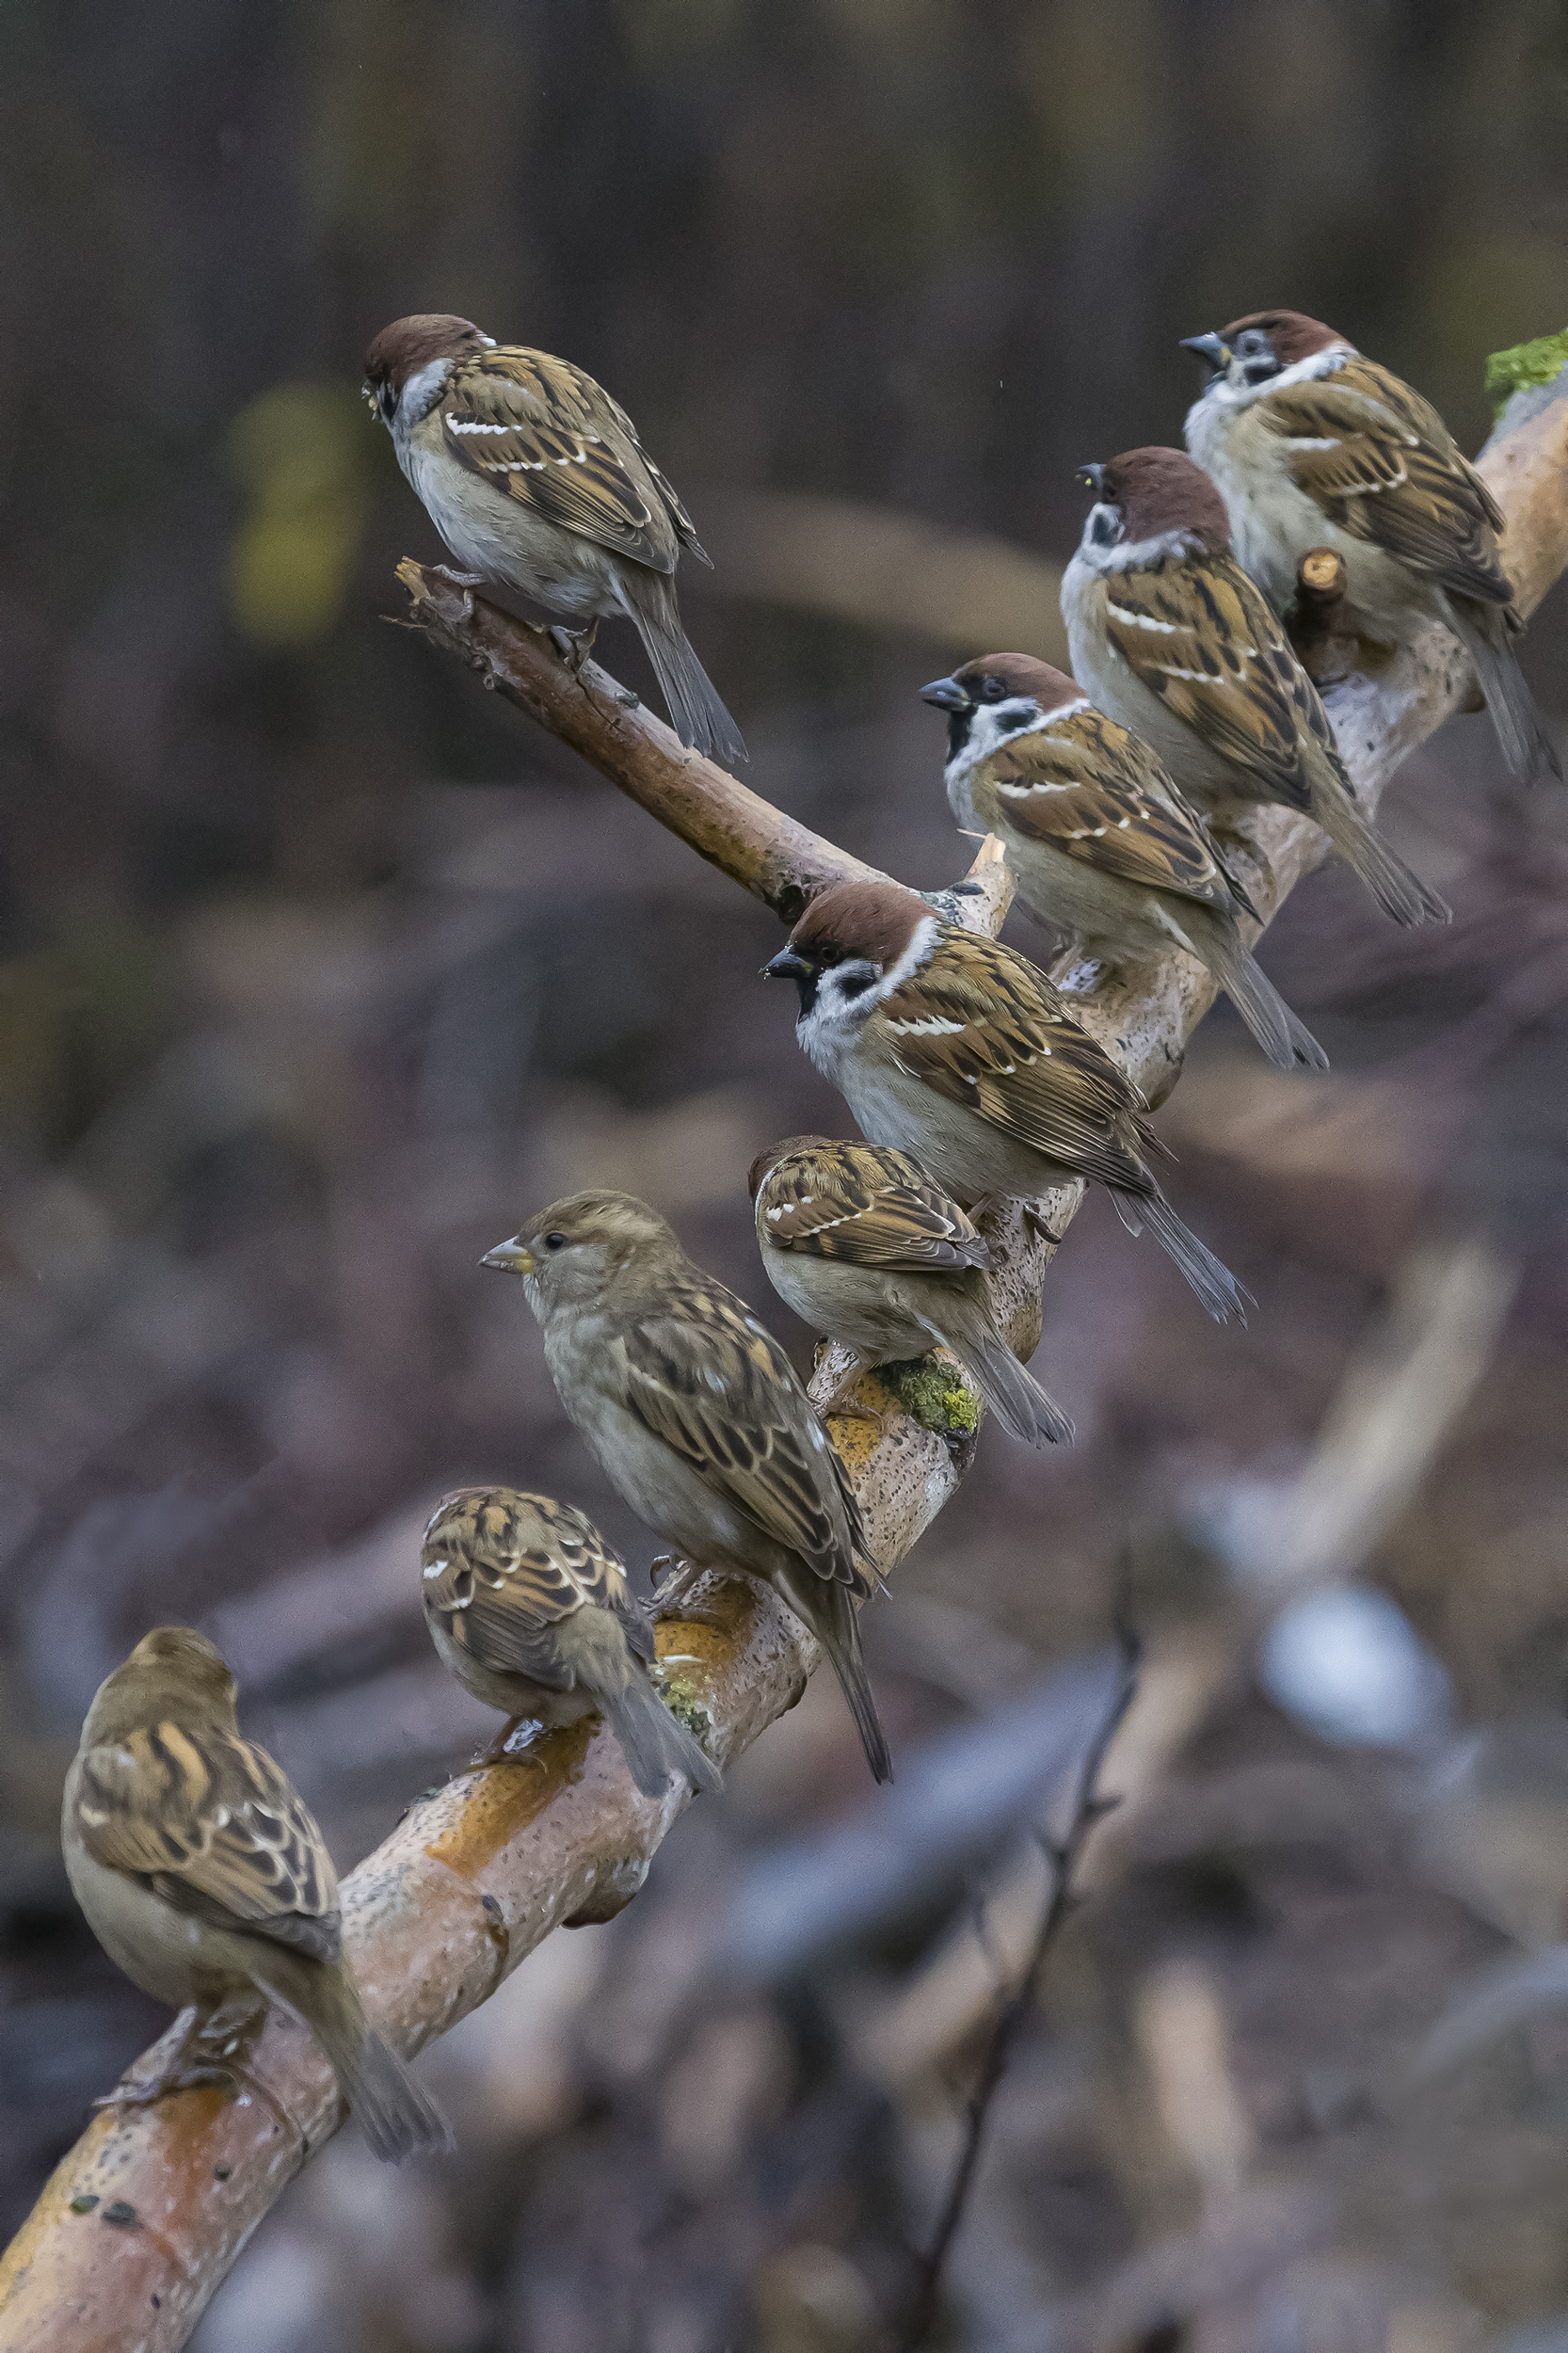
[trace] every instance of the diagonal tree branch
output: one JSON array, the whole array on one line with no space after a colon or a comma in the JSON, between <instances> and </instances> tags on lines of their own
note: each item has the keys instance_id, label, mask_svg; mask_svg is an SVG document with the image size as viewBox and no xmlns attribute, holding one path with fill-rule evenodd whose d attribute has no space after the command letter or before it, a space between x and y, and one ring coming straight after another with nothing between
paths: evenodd
<instances>
[{"instance_id":1,"label":"diagonal tree branch","mask_svg":"<svg viewBox=\"0 0 1568 2353\"><path fill-rule=\"evenodd\" d=\"M146 2110L99 2113L55 2173L0 2265L0 2313L8 2353L168 2353L180 2346L265 2211L342 2116L333 2078L309 2036L274 2016L247 2057L237 2099L211 2088L181 2092ZM684 1801L640 1799L615 1744L587 1722L536 1737L523 1753L458 1778L410 1813L343 1884L345 1940L374 2025L405 2053L415 2053L482 2002L555 1926L609 1917L634 1894ZM414 623L787 920L827 880L869 871L696 755L592 664L574 678L548 635L464 593L439 572L403 565ZM715 1624L665 1623L658 1636L668 1694L727 1763L795 1701L817 1660L814 1643L769 1593L720 1578L700 1596ZM1357 789L1371 805L1400 758L1474 692L1467 663L1435 630L1400 658L1324 684ZM1207 971L1176 954L1160 965L1061 972L1080 1016L1157 1103L1175 1082L1186 1040L1212 997ZM954 1491L974 1451L904 1417L876 1443L859 1420L835 1424L882 1569L891 1571ZM1529 610L1568 561L1568 393L1486 452L1481 467L1510 519L1507 557ZM1269 808L1238 820L1249 889L1265 915L1323 854L1323 840L1306 821ZM1049 1252L1005 1203L997 1209L997 1304L1013 1346L1027 1358L1039 1339L1041 1282ZM991 861L976 867L977 894L943 903L955 918L995 929L1006 907L1007 885ZM824 1400L846 1368L826 1351L812 1387ZM1048 1212L1059 1232L1078 1204L1070 1186Z\"/></svg>"}]
</instances>

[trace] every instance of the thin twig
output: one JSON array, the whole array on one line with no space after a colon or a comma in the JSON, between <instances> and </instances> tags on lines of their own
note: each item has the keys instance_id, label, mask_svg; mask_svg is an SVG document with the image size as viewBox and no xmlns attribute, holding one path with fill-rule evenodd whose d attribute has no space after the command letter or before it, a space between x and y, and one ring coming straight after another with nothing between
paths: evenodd
<instances>
[{"instance_id":1,"label":"thin twig","mask_svg":"<svg viewBox=\"0 0 1568 2353\"><path fill-rule=\"evenodd\" d=\"M1072 1880L1082 1850L1095 1827L1120 1801L1098 1793L1097 1781L1110 1747L1136 1696L1142 1647L1137 1631L1123 1618L1117 1627L1121 1650L1121 1673L1107 1708L1081 1759L1068 1828L1059 1843L1041 1833L1039 1841L1052 1867L1052 1891L1024 1970L1012 1994L1000 2006L984 2059L967 2105L964 2140L928 2249L920 2260L899 2342L900 2353L919 2353L936 2320L946 2261L964 2217L976 2173L993 2102L1006 2072L1014 2042L1026 2017L1032 2011L1040 1977L1063 1925L1076 1902Z\"/></svg>"}]
</instances>

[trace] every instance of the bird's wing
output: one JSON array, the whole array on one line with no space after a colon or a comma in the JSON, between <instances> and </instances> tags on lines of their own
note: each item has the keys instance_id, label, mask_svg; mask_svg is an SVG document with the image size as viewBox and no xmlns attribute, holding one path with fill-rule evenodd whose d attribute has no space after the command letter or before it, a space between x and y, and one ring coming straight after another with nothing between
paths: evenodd
<instances>
[{"instance_id":1,"label":"bird's wing","mask_svg":"<svg viewBox=\"0 0 1568 2353\"><path fill-rule=\"evenodd\" d=\"M846 1473L782 1349L740 1300L714 1282L677 1286L657 1313L632 1321L615 1345L623 1356L624 1401L635 1416L772 1539L798 1555L819 1577L866 1590L853 1555L865 1551L865 1531Z\"/></svg>"},{"instance_id":2,"label":"bird's wing","mask_svg":"<svg viewBox=\"0 0 1568 2353\"><path fill-rule=\"evenodd\" d=\"M644 454L630 417L590 378L564 360L528 348L503 346L467 358L453 370L439 403L444 446L461 464L543 519L664 573L674 570L682 541L699 554L689 520L672 489Z\"/></svg>"},{"instance_id":3,"label":"bird's wing","mask_svg":"<svg viewBox=\"0 0 1568 2353\"><path fill-rule=\"evenodd\" d=\"M74 1803L75 1821L89 1854L103 1865L143 1879L174 1906L218 1927L262 1935L327 1961L340 1956L340 1918L336 1876L321 1831L286 1777L265 1752L233 1733L207 1727L191 1730L166 1720L86 1752Z\"/></svg>"},{"instance_id":4,"label":"bird's wing","mask_svg":"<svg viewBox=\"0 0 1568 2353\"><path fill-rule=\"evenodd\" d=\"M989 1266L991 1250L962 1208L931 1180L913 1159L894 1151L847 1144L830 1152L816 1148L808 1162L786 1161L770 1173L759 1195L760 1221L771 1246L873 1268L923 1271Z\"/></svg>"},{"instance_id":5,"label":"bird's wing","mask_svg":"<svg viewBox=\"0 0 1568 2353\"><path fill-rule=\"evenodd\" d=\"M1231 880L1216 857L1200 820L1181 796L1150 746L1105 714L1091 708L1075 711L1005 743L983 765L974 782L977 808L987 792L995 794L999 816L1014 832L1136 885L1228 907L1235 897Z\"/></svg>"},{"instance_id":6,"label":"bird's wing","mask_svg":"<svg viewBox=\"0 0 1568 2353\"><path fill-rule=\"evenodd\" d=\"M1128 1184L1129 1163L1118 1130L1144 1106L1141 1093L1087 1032L1069 1017L1049 981L1024 958L993 941L955 929L946 932L938 953L880 1003L878 1014L896 1062L906 1072L1057 1162L1101 1181Z\"/></svg>"},{"instance_id":7,"label":"bird's wing","mask_svg":"<svg viewBox=\"0 0 1568 2353\"><path fill-rule=\"evenodd\" d=\"M1391 553L1455 593L1493 602L1511 604L1513 591L1500 561L1496 540L1505 520L1485 483L1458 449L1437 411L1398 378L1372 361L1357 359L1330 375L1281 387L1256 404L1260 423L1285 441L1291 476L1303 492L1320 505L1333 523Z\"/></svg>"},{"instance_id":8,"label":"bird's wing","mask_svg":"<svg viewBox=\"0 0 1568 2353\"><path fill-rule=\"evenodd\" d=\"M1107 635L1138 678L1217 755L1254 774L1270 795L1304 810L1310 808L1313 754L1329 756L1349 791L1325 708L1265 598L1227 552L1164 558L1107 574Z\"/></svg>"},{"instance_id":9,"label":"bird's wing","mask_svg":"<svg viewBox=\"0 0 1568 2353\"><path fill-rule=\"evenodd\" d=\"M487 1668L525 1676L551 1690L573 1689L574 1674L561 1655L556 1627L584 1605L605 1608L620 1618L630 1636L641 1633L648 1645L639 1655L651 1656L651 1632L627 1588L623 1566L584 1515L548 1497L518 1492L503 1497L491 1491L476 1495L462 1512L442 1511L426 1541L423 1568L424 1605L448 1638Z\"/></svg>"}]
</instances>

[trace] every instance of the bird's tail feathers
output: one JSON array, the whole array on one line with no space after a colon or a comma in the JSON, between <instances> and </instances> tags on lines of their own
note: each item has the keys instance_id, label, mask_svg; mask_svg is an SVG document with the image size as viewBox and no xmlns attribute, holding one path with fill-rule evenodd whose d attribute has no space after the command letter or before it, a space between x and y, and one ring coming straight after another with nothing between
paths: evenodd
<instances>
[{"instance_id":1,"label":"bird's tail feathers","mask_svg":"<svg viewBox=\"0 0 1568 2353\"><path fill-rule=\"evenodd\" d=\"M827 1653L858 1732L868 1764L877 1784L890 1783L894 1778L890 1754L880 1721L865 1668L856 1610L848 1586L837 1582L824 1586L811 1620L812 1629Z\"/></svg>"},{"instance_id":2,"label":"bird's tail feathers","mask_svg":"<svg viewBox=\"0 0 1568 2353\"><path fill-rule=\"evenodd\" d=\"M1314 793L1312 814L1329 837L1335 848L1357 874L1390 920L1408 927L1431 921L1444 923L1451 921L1451 910L1439 895L1428 888L1387 844L1347 791L1332 785Z\"/></svg>"},{"instance_id":3,"label":"bird's tail feathers","mask_svg":"<svg viewBox=\"0 0 1568 2353\"><path fill-rule=\"evenodd\" d=\"M1471 656L1507 764L1514 776L1533 785L1550 777L1562 781L1560 759L1522 670L1506 618L1493 607L1485 622L1463 621L1459 632Z\"/></svg>"},{"instance_id":4,"label":"bird's tail feathers","mask_svg":"<svg viewBox=\"0 0 1568 2353\"><path fill-rule=\"evenodd\" d=\"M672 1777L684 1776L696 1790L717 1791L722 1785L721 1774L685 1724L677 1717L642 1673L634 1675L622 1694L604 1697L604 1709L639 1790L651 1800L664 1796Z\"/></svg>"},{"instance_id":5,"label":"bird's tail feathers","mask_svg":"<svg viewBox=\"0 0 1568 2353\"><path fill-rule=\"evenodd\" d=\"M993 1413L1015 1438L1036 1448L1045 1442L1071 1443L1075 1425L997 1335L987 1333L971 1336L938 1335L968 1371Z\"/></svg>"},{"instance_id":6,"label":"bird's tail feathers","mask_svg":"<svg viewBox=\"0 0 1568 2353\"><path fill-rule=\"evenodd\" d=\"M450 2151L455 2145L451 2128L440 2107L416 2080L403 2059L367 2025L356 1986L346 1967L280 1956L279 1965L255 1978L271 1994L306 2021L334 2069L342 2092L376 2158L396 2164L411 2153Z\"/></svg>"},{"instance_id":7,"label":"bird's tail feathers","mask_svg":"<svg viewBox=\"0 0 1568 2353\"><path fill-rule=\"evenodd\" d=\"M1131 1194L1113 1190L1112 1197L1128 1231L1139 1235L1145 1224L1209 1314L1217 1321L1224 1322L1233 1317L1244 1324L1246 1305L1256 1304L1240 1282L1177 1216L1161 1193Z\"/></svg>"},{"instance_id":8,"label":"bird's tail feathers","mask_svg":"<svg viewBox=\"0 0 1568 2353\"><path fill-rule=\"evenodd\" d=\"M627 584L632 616L657 677L672 723L682 743L728 764L748 760L744 740L689 643L680 622L673 583L666 575L649 572Z\"/></svg>"},{"instance_id":9,"label":"bird's tail feathers","mask_svg":"<svg viewBox=\"0 0 1568 2353\"><path fill-rule=\"evenodd\" d=\"M1274 1066L1288 1071L1302 1067L1321 1071L1329 1067L1328 1057L1313 1035L1291 1011L1251 953L1233 937L1205 936L1195 943L1260 1048Z\"/></svg>"}]
</instances>

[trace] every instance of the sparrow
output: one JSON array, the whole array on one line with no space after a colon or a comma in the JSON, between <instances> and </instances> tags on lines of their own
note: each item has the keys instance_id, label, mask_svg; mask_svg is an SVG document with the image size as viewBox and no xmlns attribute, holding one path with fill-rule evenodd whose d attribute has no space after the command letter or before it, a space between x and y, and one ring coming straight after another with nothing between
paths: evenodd
<instances>
[{"instance_id":1,"label":"sparrow","mask_svg":"<svg viewBox=\"0 0 1568 2353\"><path fill-rule=\"evenodd\" d=\"M823 1645L837 1673L876 1781L891 1780L891 1765L863 1663L856 1605L871 1589L856 1557L868 1558L863 1524L847 1475L785 1353L741 1299L689 1260L669 1225L647 1204L625 1193L587 1190L557 1201L526 1222L516 1237L487 1253L480 1264L521 1276L526 1299L543 1332L546 1360L564 1409L616 1490L646 1525L668 1541L688 1565L660 1595L665 1610L703 1570L741 1571L770 1586Z\"/></svg>"},{"instance_id":2,"label":"sparrow","mask_svg":"<svg viewBox=\"0 0 1568 2353\"><path fill-rule=\"evenodd\" d=\"M104 2105L142 2105L186 2085L227 2078L222 2065L196 2063L218 2010L275 2003L311 2027L377 2157L393 2163L414 2151L451 2148L448 2125L402 2060L368 2025L342 1945L337 1878L320 1830L284 1773L265 1752L239 1735L233 1677L213 1642L187 1626L152 1629L98 1689L63 1793L62 1847L72 1888L104 1950L141 1990L195 2014L176 2056L161 2077L123 2085Z\"/></svg>"},{"instance_id":3,"label":"sparrow","mask_svg":"<svg viewBox=\"0 0 1568 2353\"><path fill-rule=\"evenodd\" d=\"M528 346L499 344L465 318L418 313L384 328L367 349L363 394L391 433L400 466L459 566L463 585L499 584L583 627L570 650L580 670L602 616L625 615L638 630L681 743L730 761L746 759L743 738L686 639L679 614L673 575L682 550L710 565L680 498L644 451L631 418L594 380L568 361Z\"/></svg>"},{"instance_id":4,"label":"sparrow","mask_svg":"<svg viewBox=\"0 0 1568 2353\"><path fill-rule=\"evenodd\" d=\"M1311 547L1330 547L1346 564L1347 590L1367 636L1398 645L1419 621L1435 620L1459 639L1471 656L1510 769L1528 781L1562 771L1518 664L1515 642L1524 628L1497 545L1506 520L1480 473L1463 456L1437 412L1421 395L1323 323L1288 310L1258 312L1185 342L1210 372L1186 421L1187 447L1222 492L1238 557L1283 616L1296 596L1298 561Z\"/></svg>"},{"instance_id":5,"label":"sparrow","mask_svg":"<svg viewBox=\"0 0 1568 2353\"><path fill-rule=\"evenodd\" d=\"M1184 793L1205 804L1228 797L1282 804L1311 815L1390 917L1403 924L1448 920L1448 910L1383 841L1358 805L1323 704L1263 594L1239 565L1231 550L1224 504L1206 473L1179 450L1145 447L1080 471L1095 498L1080 544L1064 572L1062 596L1074 672L1100 708L1148 744Z\"/></svg>"},{"instance_id":6,"label":"sparrow","mask_svg":"<svg viewBox=\"0 0 1568 2353\"><path fill-rule=\"evenodd\" d=\"M1031 1199L1077 1178L1105 1184L1130 1232L1147 1225L1214 1320L1243 1319L1247 1295L1236 1279L1175 1215L1144 1157L1163 1149L1143 1117L1144 1099L1133 1082L1070 1016L1048 978L1018 952L987 936L945 922L916 894L892 882L835 885L813 899L763 975L794 980L800 991L796 1038L818 1068L839 1088L869 1141L912 1155L935 1180L971 1205L988 1193Z\"/></svg>"},{"instance_id":7,"label":"sparrow","mask_svg":"<svg viewBox=\"0 0 1568 2353\"><path fill-rule=\"evenodd\" d=\"M923 699L949 713L946 793L959 826L997 836L1029 910L1090 953L1161 955L1174 944L1203 962L1232 1000L1256 1040L1276 1067L1327 1069L1327 1055L1283 1001L1242 942L1238 918L1257 916L1242 886L1223 863L1204 825L1144 742L1095 707L1069 676L1031 655L1005 653L981 657L920 690Z\"/></svg>"},{"instance_id":8,"label":"sparrow","mask_svg":"<svg viewBox=\"0 0 1568 2353\"><path fill-rule=\"evenodd\" d=\"M498 1760L512 1731L525 1718L562 1726L597 1711L611 1724L639 1790L650 1799L662 1798L673 1776L683 1775L697 1789L717 1790L721 1777L692 1735L664 1703L648 1673L656 1653L651 1625L628 1587L623 1564L585 1514L546 1497L502 1486L460 1490L442 1498L426 1528L422 1553L424 1604L430 1636L442 1663L471 1695L509 1718L486 1758Z\"/></svg>"},{"instance_id":9,"label":"sparrow","mask_svg":"<svg viewBox=\"0 0 1568 2353\"><path fill-rule=\"evenodd\" d=\"M776 1290L812 1328L855 1352L859 1361L839 1394L852 1386L861 1369L920 1358L939 1344L956 1357L1010 1434L1032 1446L1073 1437L1073 1423L1023 1368L996 1326L985 1282L991 1249L963 1209L907 1154L872 1144L807 1134L777 1143L755 1160L747 1176L763 1268ZM825 1411L842 1410L836 1398Z\"/></svg>"}]
</instances>

